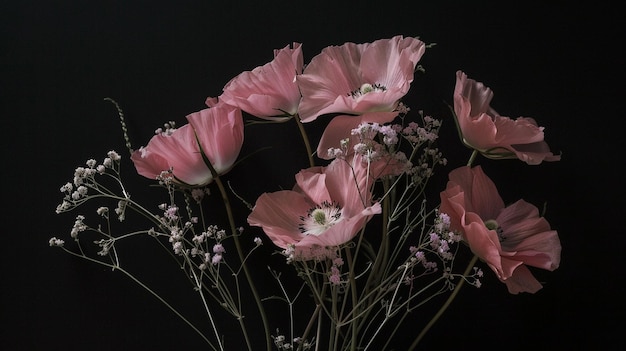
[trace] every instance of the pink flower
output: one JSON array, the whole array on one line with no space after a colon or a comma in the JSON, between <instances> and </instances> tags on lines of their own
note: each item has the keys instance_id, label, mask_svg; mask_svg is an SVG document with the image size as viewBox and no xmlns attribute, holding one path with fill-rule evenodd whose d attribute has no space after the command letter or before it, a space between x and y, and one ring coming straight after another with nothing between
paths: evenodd
<instances>
[{"instance_id":1,"label":"pink flower","mask_svg":"<svg viewBox=\"0 0 626 351\"><path fill-rule=\"evenodd\" d=\"M298 112L302 122L311 122L321 115L331 113L354 114L376 111L393 112L399 101L408 91L414 76L415 67L425 50L425 44L420 40L409 37L396 36L390 39L383 39L364 44L345 43L341 46L329 46L311 60L302 73L296 77L302 96Z\"/></svg>"},{"instance_id":2,"label":"pink flower","mask_svg":"<svg viewBox=\"0 0 626 351\"><path fill-rule=\"evenodd\" d=\"M274 51L275 58L270 62L251 71L243 72L228 82L223 89L223 94L218 98L226 103L237 107L250 114L266 120L286 120L297 113L298 106L301 96L296 81L296 75L301 74L303 67L303 57L300 43L294 43L292 48L287 47Z\"/></svg>"},{"instance_id":3,"label":"pink flower","mask_svg":"<svg viewBox=\"0 0 626 351\"><path fill-rule=\"evenodd\" d=\"M510 293L528 292L534 293L543 287L534 277L527 266L532 266L552 271L558 267L560 262L561 245L556 231L552 230L546 220L540 216L536 207L522 200L506 207L493 182L487 177L479 166L472 168L464 166L453 170L449 175L449 181L445 191L441 192L441 204L440 211L450 216L451 229L459 231L474 253L488 265L507 286Z\"/></svg>"},{"instance_id":4,"label":"pink flower","mask_svg":"<svg viewBox=\"0 0 626 351\"><path fill-rule=\"evenodd\" d=\"M155 135L146 146L142 147L130 156L139 174L150 179L155 179L164 171L171 170L174 181L180 184L192 186L203 186L212 182L213 176L209 167L206 162L210 162L217 174L224 174L231 168L238 156L243 143L243 120L241 112L238 108L224 104L218 104L213 107L196 112L186 116L189 123L169 133L163 133Z\"/></svg>"},{"instance_id":5,"label":"pink flower","mask_svg":"<svg viewBox=\"0 0 626 351\"><path fill-rule=\"evenodd\" d=\"M543 161L560 161L560 155L553 155L544 139L543 127L539 127L533 118L520 117L514 120L510 118L501 116L489 106L493 95L491 89L480 83L468 78L464 72L456 71L456 84L454 94L454 108L457 124L463 142L468 146L480 152L486 157L495 159L510 158L517 158L531 165L539 164Z\"/></svg>"},{"instance_id":6,"label":"pink flower","mask_svg":"<svg viewBox=\"0 0 626 351\"><path fill-rule=\"evenodd\" d=\"M367 170L357 158L353 160L335 160L325 167L314 167L302 170L296 176L296 184L292 190L286 190L263 194L258 198L253 210L248 218L248 223L253 226L260 226L276 245L284 249L295 248L294 258L305 260L324 258L326 254L337 247L350 241L373 215L381 212L380 204L372 203L371 192L373 181L368 175Z\"/></svg>"}]
</instances>

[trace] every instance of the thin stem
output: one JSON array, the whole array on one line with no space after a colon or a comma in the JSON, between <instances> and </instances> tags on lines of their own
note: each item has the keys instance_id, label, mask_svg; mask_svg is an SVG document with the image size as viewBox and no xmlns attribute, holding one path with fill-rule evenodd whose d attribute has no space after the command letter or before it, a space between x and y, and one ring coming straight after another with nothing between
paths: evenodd
<instances>
[{"instance_id":1,"label":"thin stem","mask_svg":"<svg viewBox=\"0 0 626 351\"><path fill-rule=\"evenodd\" d=\"M314 311L307 325L303 334L302 335L302 340L305 341L308 336L308 334L312 328L315 321L319 316L321 311L321 307L320 303L317 303ZM300 345L297 350L297 351L301 351L302 346Z\"/></svg>"},{"instance_id":2,"label":"thin stem","mask_svg":"<svg viewBox=\"0 0 626 351\"><path fill-rule=\"evenodd\" d=\"M196 270L191 269L195 282L197 288L200 295L201 299L210 321L212 327L216 337L220 350L224 350L219 333L216 326L213 316L208 305L202 289L202 284L195 271ZM248 339L246 334L246 342L250 345Z\"/></svg>"},{"instance_id":3,"label":"thin stem","mask_svg":"<svg viewBox=\"0 0 626 351\"><path fill-rule=\"evenodd\" d=\"M478 151L474 149L467 163L467 166L470 168L478 154Z\"/></svg>"},{"instance_id":4,"label":"thin stem","mask_svg":"<svg viewBox=\"0 0 626 351\"><path fill-rule=\"evenodd\" d=\"M110 268L113 270L117 270L121 272L147 291L156 298L188 325L198 334L199 334L206 343L214 350L218 350L207 338L200 330L196 328L194 324L187 319L171 305L159 295L132 274L119 266L100 261L82 254L77 254L77 253L62 247L64 251L70 254L81 258Z\"/></svg>"},{"instance_id":5,"label":"thin stem","mask_svg":"<svg viewBox=\"0 0 626 351\"><path fill-rule=\"evenodd\" d=\"M227 214L237 252L241 261L241 265L258 308L264 326L267 350L270 351L272 347L271 344L270 332L267 317L264 310L261 299L256 289L251 275L245 262L245 257L239 239L239 234L236 227L228 195L220 177L213 177L220 191Z\"/></svg>"},{"instance_id":6,"label":"thin stem","mask_svg":"<svg viewBox=\"0 0 626 351\"><path fill-rule=\"evenodd\" d=\"M294 118L298 126L300 132L307 151L307 155L309 160L310 167L314 167L315 165L313 158L313 154L310 143L308 137L308 136L304 128L303 124L298 115L297 114Z\"/></svg>"},{"instance_id":7,"label":"thin stem","mask_svg":"<svg viewBox=\"0 0 626 351\"><path fill-rule=\"evenodd\" d=\"M463 285L465 284L465 279L463 278L456 286L453 292L435 315L423 329L420 333L416 338L410 347L407 351L412 351L422 339L424 336L446 310L451 303L455 298ZM474 256L466 268L463 274L464 277L468 275L471 270L474 266L477 261L478 256Z\"/></svg>"},{"instance_id":8,"label":"thin stem","mask_svg":"<svg viewBox=\"0 0 626 351\"><path fill-rule=\"evenodd\" d=\"M355 267L352 265L353 261L349 247L345 249L347 261L349 265L349 278L351 294L352 307L353 314L357 304L357 291L355 273ZM351 323L351 350L356 350L357 342L358 327L358 323L355 321Z\"/></svg>"},{"instance_id":9,"label":"thin stem","mask_svg":"<svg viewBox=\"0 0 626 351\"><path fill-rule=\"evenodd\" d=\"M103 100L108 101L112 103L116 107L120 121L121 127L122 127L123 137L125 141L125 145L127 148L130 154L132 155L133 151L129 136L128 135L127 125L126 124L124 114L121 108L118 103L114 100L108 97Z\"/></svg>"}]
</instances>

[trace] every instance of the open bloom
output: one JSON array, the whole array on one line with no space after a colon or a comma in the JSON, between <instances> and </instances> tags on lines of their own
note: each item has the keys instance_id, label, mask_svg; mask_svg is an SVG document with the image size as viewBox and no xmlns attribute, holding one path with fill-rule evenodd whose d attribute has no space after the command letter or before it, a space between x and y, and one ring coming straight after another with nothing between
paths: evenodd
<instances>
[{"instance_id":1,"label":"open bloom","mask_svg":"<svg viewBox=\"0 0 626 351\"><path fill-rule=\"evenodd\" d=\"M450 215L450 228L460 232L474 254L487 263L489 266L506 285L510 293L529 292L534 293L543 287L526 266L532 266L552 271L558 267L560 262L561 245L556 231L552 230L546 220L540 216L536 207L522 200L506 207L493 182L484 173L480 166L472 168L463 166L450 172L446 190L441 193L441 203L440 212Z\"/></svg>"},{"instance_id":2,"label":"open bloom","mask_svg":"<svg viewBox=\"0 0 626 351\"><path fill-rule=\"evenodd\" d=\"M241 110L229 105L220 103L212 107L188 115L187 119L189 123L168 133L161 133L154 136L147 145L134 152L131 156L138 173L147 178L155 179L164 172L170 171L174 181L188 186L203 186L209 184L213 179L213 175L207 161L218 175L225 173L230 170L238 156L243 143L243 121Z\"/></svg>"},{"instance_id":3,"label":"open bloom","mask_svg":"<svg viewBox=\"0 0 626 351\"><path fill-rule=\"evenodd\" d=\"M301 96L296 80L296 75L301 74L303 69L303 58L301 44L295 42L292 49L288 46L282 49L274 51L275 58L265 65L257 67L250 71L243 72L229 81L225 86L219 99L228 104L239 107L243 111L260 118L270 120L285 120L296 114Z\"/></svg>"},{"instance_id":4,"label":"open bloom","mask_svg":"<svg viewBox=\"0 0 626 351\"><path fill-rule=\"evenodd\" d=\"M416 65L425 51L425 44L417 38L397 36L390 39L382 39L363 44L347 43L340 46L328 46L321 53L314 57L301 74L296 77L302 96L298 112L302 122L311 122L321 115L330 113L351 114L361 114L366 112L379 111L391 112L396 108L399 101L408 91L413 78Z\"/></svg>"},{"instance_id":5,"label":"open bloom","mask_svg":"<svg viewBox=\"0 0 626 351\"><path fill-rule=\"evenodd\" d=\"M296 176L296 184L293 189L261 194L247 220L250 225L262 227L270 239L279 247L286 249L292 248L294 259L308 260L324 257L328 249L333 249L351 240L372 216L381 212L380 204L372 203L371 192L373 181L368 175L367 168L357 158L349 160L337 159L325 167L314 167L302 170Z\"/></svg>"},{"instance_id":6,"label":"open bloom","mask_svg":"<svg viewBox=\"0 0 626 351\"><path fill-rule=\"evenodd\" d=\"M553 155L544 139L543 127L539 127L534 119L525 117L520 117L514 120L508 117L500 116L490 105L493 95L492 90L481 83L468 78L464 72L456 71L456 83L454 93L454 108L458 128L463 142L468 146L480 152L487 157L495 159L508 158L517 158L531 165L539 164L543 161L560 161L560 155Z\"/></svg>"}]
</instances>

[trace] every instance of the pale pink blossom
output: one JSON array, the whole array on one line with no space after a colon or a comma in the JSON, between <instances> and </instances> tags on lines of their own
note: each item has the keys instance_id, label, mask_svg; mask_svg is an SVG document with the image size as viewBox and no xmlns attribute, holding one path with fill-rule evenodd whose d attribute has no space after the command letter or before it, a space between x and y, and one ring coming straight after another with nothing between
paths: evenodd
<instances>
[{"instance_id":1,"label":"pale pink blossom","mask_svg":"<svg viewBox=\"0 0 626 351\"><path fill-rule=\"evenodd\" d=\"M262 227L264 231L276 246L285 249L295 249L293 255L295 259L307 260L320 258L337 247L351 240L373 215L381 212L380 203L372 203L371 192L373 181L363 163L357 160L336 159L325 167L314 167L302 170L296 176L296 184L293 189L261 194L248 218L249 225Z\"/></svg>"},{"instance_id":2,"label":"pale pink blossom","mask_svg":"<svg viewBox=\"0 0 626 351\"><path fill-rule=\"evenodd\" d=\"M526 117L520 117L513 119L499 115L490 105L493 95L492 90L483 84L467 77L465 73L457 70L456 77L456 83L454 93L454 110L459 131L463 142L468 146L480 152L487 157L495 159L508 158L517 158L524 162L533 165L539 164L543 161L559 161L561 156L553 154L544 139L544 128L538 126L534 119Z\"/></svg>"},{"instance_id":3,"label":"pale pink blossom","mask_svg":"<svg viewBox=\"0 0 626 351\"><path fill-rule=\"evenodd\" d=\"M348 42L340 46L328 46L321 53L314 57L301 74L296 77L302 96L298 111L302 122L311 122L321 115L330 113L351 114L361 114L366 112L381 111L390 112L395 110L400 100L408 91L414 76L416 65L425 51L425 44L417 38L397 36L389 39L380 39L371 43L357 44Z\"/></svg>"},{"instance_id":4,"label":"pale pink blossom","mask_svg":"<svg viewBox=\"0 0 626 351\"><path fill-rule=\"evenodd\" d=\"M292 47L287 46L282 49L274 51L275 58L265 65L257 67L250 71L243 72L229 81L225 86L219 99L226 103L237 107L250 114L263 119L272 120L285 120L296 114L301 96L296 80L296 75L301 74L303 69L303 57L300 43L294 43Z\"/></svg>"},{"instance_id":5,"label":"pale pink blossom","mask_svg":"<svg viewBox=\"0 0 626 351\"><path fill-rule=\"evenodd\" d=\"M465 166L453 170L449 175L449 181L445 191L441 192L441 203L440 212L450 216L450 228L460 232L474 254L487 263L488 265L507 286L510 293L528 292L534 293L543 287L526 266L532 266L552 271L560 265L561 244L556 231L551 230L549 223L540 215L536 207L522 200L516 202L506 207L493 182L485 175L480 166L472 168Z\"/></svg>"},{"instance_id":6,"label":"pale pink blossom","mask_svg":"<svg viewBox=\"0 0 626 351\"><path fill-rule=\"evenodd\" d=\"M243 142L243 120L241 112L238 108L225 104L216 104L215 106L188 115L187 119L189 123L169 133L161 133L154 136L145 147L141 147L132 154L131 158L139 174L150 179L155 179L165 171L171 170L172 178L178 183L191 186L201 186L209 184L214 179L207 162L209 162L218 175L223 174L230 170L239 155Z\"/></svg>"}]
</instances>

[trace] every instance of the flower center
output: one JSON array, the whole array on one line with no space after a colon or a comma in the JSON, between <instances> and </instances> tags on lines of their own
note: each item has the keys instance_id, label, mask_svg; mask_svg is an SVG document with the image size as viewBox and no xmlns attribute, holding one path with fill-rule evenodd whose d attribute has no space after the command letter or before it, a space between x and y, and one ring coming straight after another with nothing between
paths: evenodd
<instances>
[{"instance_id":1,"label":"flower center","mask_svg":"<svg viewBox=\"0 0 626 351\"><path fill-rule=\"evenodd\" d=\"M304 235L319 235L337 223L342 220L342 216L341 209L338 204L334 203L325 202L309 210L306 216L300 217L301 221L299 228L300 232Z\"/></svg>"},{"instance_id":2,"label":"flower center","mask_svg":"<svg viewBox=\"0 0 626 351\"><path fill-rule=\"evenodd\" d=\"M349 93L348 95L354 97L352 98L357 98L368 93L373 92L383 92L387 90L388 89L384 86L380 84L373 84L365 83L361 85L361 87Z\"/></svg>"},{"instance_id":3,"label":"flower center","mask_svg":"<svg viewBox=\"0 0 626 351\"><path fill-rule=\"evenodd\" d=\"M490 230L495 230L498 236L500 242L504 242L505 238L503 234L503 230L498 224L496 220L491 219L484 222L485 226Z\"/></svg>"}]
</instances>

